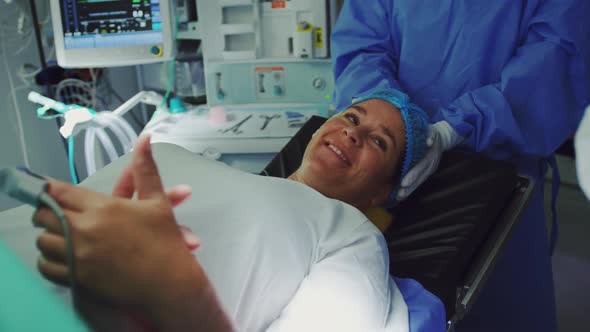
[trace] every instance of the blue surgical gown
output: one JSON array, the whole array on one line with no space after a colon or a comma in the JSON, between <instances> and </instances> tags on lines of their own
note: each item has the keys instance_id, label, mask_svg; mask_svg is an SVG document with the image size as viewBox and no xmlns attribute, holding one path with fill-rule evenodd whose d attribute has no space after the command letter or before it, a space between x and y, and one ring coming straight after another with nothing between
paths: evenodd
<instances>
[{"instance_id":1,"label":"blue surgical gown","mask_svg":"<svg viewBox=\"0 0 590 332\"><path fill-rule=\"evenodd\" d=\"M408 94L413 102L425 109L435 121L446 120L465 139L463 147L486 155L491 158L511 160L520 172L532 176L538 183L530 205L522 218L471 314L458 327L458 331L556 331L556 323L552 275L543 207L543 177L547 169L547 160L564 141L573 134L590 99L590 0L485 0L475 1L424 0L346 0L332 35L332 54L336 86L334 100L339 111L344 110L353 98L379 88L396 88Z\"/></svg>"}]
</instances>

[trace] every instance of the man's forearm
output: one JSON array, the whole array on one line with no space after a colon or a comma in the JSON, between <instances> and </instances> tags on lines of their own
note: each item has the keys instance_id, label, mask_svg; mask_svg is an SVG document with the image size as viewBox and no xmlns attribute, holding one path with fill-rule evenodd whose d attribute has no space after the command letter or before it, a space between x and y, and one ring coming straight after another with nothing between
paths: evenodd
<instances>
[{"instance_id":1,"label":"man's forearm","mask_svg":"<svg viewBox=\"0 0 590 332\"><path fill-rule=\"evenodd\" d=\"M231 322L221 307L214 290L205 273L198 263L193 261L194 263L186 273L176 273L168 287L157 293L161 294L147 310L160 331L200 331L227 332L234 331Z\"/></svg>"}]
</instances>

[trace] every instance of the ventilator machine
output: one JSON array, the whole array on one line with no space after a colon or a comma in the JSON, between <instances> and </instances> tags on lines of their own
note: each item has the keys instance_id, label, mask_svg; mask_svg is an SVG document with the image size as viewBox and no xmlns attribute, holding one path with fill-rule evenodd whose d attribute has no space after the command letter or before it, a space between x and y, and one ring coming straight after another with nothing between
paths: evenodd
<instances>
[{"instance_id":1,"label":"ventilator machine","mask_svg":"<svg viewBox=\"0 0 590 332\"><path fill-rule=\"evenodd\" d=\"M63 67L107 67L171 61L170 82L164 96L148 91L141 91L112 112L99 112L71 106L63 114L65 121L60 133L66 138L85 130L85 158L89 175L104 165L97 162L103 156L91 157L100 150L92 147L99 141L110 161L117 157L109 137L116 137L128 152L137 136L132 133L121 117L139 103L157 106L156 110L143 131L152 133L153 142L169 142L250 172L259 172L312 115L328 116L331 111L331 95L334 87L329 56L329 34L336 17L336 1L293 0L289 1L243 0L204 0L193 2L186 0L173 3L167 0L84 2L51 0L51 10L58 64ZM192 74L195 67L187 66L178 59L201 56L202 67L198 73L202 76L207 104L195 105L170 96L183 96L177 83L179 76ZM46 107L56 103L32 94L29 99ZM199 42L196 54L188 54L182 45ZM105 129L110 129L113 135L105 135Z\"/></svg>"}]
</instances>

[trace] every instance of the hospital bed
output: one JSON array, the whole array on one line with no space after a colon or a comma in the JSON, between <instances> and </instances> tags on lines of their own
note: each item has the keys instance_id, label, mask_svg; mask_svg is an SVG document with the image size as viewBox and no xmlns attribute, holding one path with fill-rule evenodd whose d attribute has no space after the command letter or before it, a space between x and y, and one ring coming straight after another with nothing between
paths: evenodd
<instances>
[{"instance_id":1,"label":"hospital bed","mask_svg":"<svg viewBox=\"0 0 590 332\"><path fill-rule=\"evenodd\" d=\"M506 163L486 160L456 152L446 154L437 172L413 195L394 209L395 221L392 227L385 235L389 247L391 272L408 306L410 331L431 331L432 321L441 322L441 317L446 316L449 331L469 311L484 283L528 200L533 185L532 181L516 174L513 167ZM34 266L37 254L33 244L35 231L27 224L22 222L23 215L31 215L23 207L0 213L0 239L21 256L29 266ZM283 177L290 175L299 165L305 148L313 133L326 119L313 116L263 171L264 175Z\"/></svg>"},{"instance_id":2,"label":"hospital bed","mask_svg":"<svg viewBox=\"0 0 590 332\"><path fill-rule=\"evenodd\" d=\"M493 268L516 223L527 204L534 186L534 180L517 174L513 166L507 162L489 160L457 151L452 151L445 154L436 173L405 201L393 208L394 222L385 235L389 249L391 274L396 277L414 279L443 302L446 315L448 331L452 331L457 323L470 311ZM327 119L313 116L306 124L263 171L263 175L286 177L296 170L300 164L306 146L312 135ZM423 298L428 296L413 284L397 280L410 312L410 324L421 324L425 329L410 329L428 331L428 322L412 319L412 312L426 320L438 316L439 303ZM409 292L418 296L409 297Z\"/></svg>"}]
</instances>

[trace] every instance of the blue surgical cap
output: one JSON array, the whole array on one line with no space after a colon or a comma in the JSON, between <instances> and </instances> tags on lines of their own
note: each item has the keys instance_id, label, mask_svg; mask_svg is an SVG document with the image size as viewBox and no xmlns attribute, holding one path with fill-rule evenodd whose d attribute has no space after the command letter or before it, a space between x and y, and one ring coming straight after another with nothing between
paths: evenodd
<instances>
[{"instance_id":1,"label":"blue surgical cap","mask_svg":"<svg viewBox=\"0 0 590 332\"><path fill-rule=\"evenodd\" d=\"M411 103L409 98L406 94L394 89L388 89L386 90L377 90L367 95L354 100L353 105L372 99L380 99L388 102L400 110L405 129L406 143L405 152L400 174L400 182L413 166L414 166L424 157L428 148L427 143L429 124L429 118L426 112L417 106ZM396 202L396 198L399 187L397 185L390 195L386 205L388 207L392 207Z\"/></svg>"}]
</instances>

